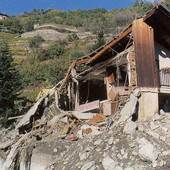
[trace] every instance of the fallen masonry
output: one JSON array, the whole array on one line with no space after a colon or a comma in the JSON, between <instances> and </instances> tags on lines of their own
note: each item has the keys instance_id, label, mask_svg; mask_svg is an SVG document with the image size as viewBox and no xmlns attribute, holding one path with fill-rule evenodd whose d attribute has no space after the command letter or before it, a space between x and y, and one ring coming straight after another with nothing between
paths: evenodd
<instances>
[{"instance_id":1,"label":"fallen masonry","mask_svg":"<svg viewBox=\"0 0 170 170\"><path fill-rule=\"evenodd\" d=\"M122 109L116 116L112 117L112 123L109 129L107 131L106 129L110 116L104 116L103 114L89 113L84 114L93 114L93 116L85 119L72 112L63 111L56 107L56 103L55 102L47 107L57 110L53 116L48 109L44 113L40 118L32 122L30 131L27 126L19 127L26 129L19 130L17 129L13 130L12 135L10 135L11 131L1 131L1 136L0 165L2 170L11 169L28 169L33 170L42 169L83 169L134 169L166 169L170 168L170 164L169 160L170 156L170 146L169 142L170 138L170 133L169 129L170 121L170 113L161 112L161 114L156 114L152 117L145 119L134 121L132 121L134 112L135 109L129 109L130 103L132 106L136 104L135 98L138 98L139 90L137 89L131 95L127 102ZM159 138L152 134L159 134ZM21 118L18 124L23 121Z\"/></svg>"}]
</instances>

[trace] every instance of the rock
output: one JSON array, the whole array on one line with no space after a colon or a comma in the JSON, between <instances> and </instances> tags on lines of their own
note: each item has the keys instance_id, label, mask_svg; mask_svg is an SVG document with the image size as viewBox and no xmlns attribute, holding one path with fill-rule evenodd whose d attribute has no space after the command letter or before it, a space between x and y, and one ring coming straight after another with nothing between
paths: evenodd
<instances>
[{"instance_id":1,"label":"rock","mask_svg":"<svg viewBox=\"0 0 170 170\"><path fill-rule=\"evenodd\" d=\"M121 153L122 155L126 152L124 152L124 148L121 149Z\"/></svg>"},{"instance_id":2,"label":"rock","mask_svg":"<svg viewBox=\"0 0 170 170\"><path fill-rule=\"evenodd\" d=\"M139 150L139 156L142 161L153 162L157 159L158 155L158 151L156 149L151 143L146 143L148 144L143 144Z\"/></svg>"},{"instance_id":3,"label":"rock","mask_svg":"<svg viewBox=\"0 0 170 170\"><path fill-rule=\"evenodd\" d=\"M147 133L157 139L159 139L159 134L155 132L151 131L148 131Z\"/></svg>"},{"instance_id":4,"label":"rock","mask_svg":"<svg viewBox=\"0 0 170 170\"><path fill-rule=\"evenodd\" d=\"M124 128L123 131L124 134L129 134L127 135L132 134L136 131L136 128L137 126L135 122L131 121L127 123Z\"/></svg>"},{"instance_id":5,"label":"rock","mask_svg":"<svg viewBox=\"0 0 170 170\"><path fill-rule=\"evenodd\" d=\"M114 170L114 169L116 166L116 164L114 160L109 157L105 157L102 162L103 168L106 170Z\"/></svg>"},{"instance_id":6,"label":"rock","mask_svg":"<svg viewBox=\"0 0 170 170\"><path fill-rule=\"evenodd\" d=\"M153 167L155 168L157 166L157 162L155 160L152 164Z\"/></svg>"},{"instance_id":7,"label":"rock","mask_svg":"<svg viewBox=\"0 0 170 170\"><path fill-rule=\"evenodd\" d=\"M121 154L118 154L117 156L121 161L123 159Z\"/></svg>"},{"instance_id":8,"label":"rock","mask_svg":"<svg viewBox=\"0 0 170 170\"><path fill-rule=\"evenodd\" d=\"M99 139L95 141L94 144L95 145L100 145L102 141L103 140Z\"/></svg>"},{"instance_id":9,"label":"rock","mask_svg":"<svg viewBox=\"0 0 170 170\"><path fill-rule=\"evenodd\" d=\"M117 168L116 166L114 170L123 170L123 168L119 166L117 166Z\"/></svg>"},{"instance_id":10,"label":"rock","mask_svg":"<svg viewBox=\"0 0 170 170\"><path fill-rule=\"evenodd\" d=\"M160 127L159 125L154 124L154 122L152 122L150 123L150 127L153 131L154 130Z\"/></svg>"},{"instance_id":11,"label":"rock","mask_svg":"<svg viewBox=\"0 0 170 170\"><path fill-rule=\"evenodd\" d=\"M166 151L163 151L162 153L164 156L169 155L170 155L170 150Z\"/></svg>"},{"instance_id":12,"label":"rock","mask_svg":"<svg viewBox=\"0 0 170 170\"><path fill-rule=\"evenodd\" d=\"M165 113L161 108L160 113L160 115L165 115Z\"/></svg>"},{"instance_id":13,"label":"rock","mask_svg":"<svg viewBox=\"0 0 170 170\"><path fill-rule=\"evenodd\" d=\"M54 148L53 150L56 154L58 150L57 149L57 148Z\"/></svg>"},{"instance_id":14,"label":"rock","mask_svg":"<svg viewBox=\"0 0 170 170\"><path fill-rule=\"evenodd\" d=\"M123 155L123 159L127 159L128 157L128 153L127 152Z\"/></svg>"},{"instance_id":15,"label":"rock","mask_svg":"<svg viewBox=\"0 0 170 170\"><path fill-rule=\"evenodd\" d=\"M164 161L162 160L161 159L159 166L162 167L164 165Z\"/></svg>"},{"instance_id":16,"label":"rock","mask_svg":"<svg viewBox=\"0 0 170 170\"><path fill-rule=\"evenodd\" d=\"M3 165L5 161L5 159L1 157L0 158L0 167L3 167Z\"/></svg>"},{"instance_id":17,"label":"rock","mask_svg":"<svg viewBox=\"0 0 170 170\"><path fill-rule=\"evenodd\" d=\"M132 167L128 167L123 170L134 170L134 168Z\"/></svg>"},{"instance_id":18,"label":"rock","mask_svg":"<svg viewBox=\"0 0 170 170\"><path fill-rule=\"evenodd\" d=\"M160 136L160 138L163 142L164 141L167 139L163 136Z\"/></svg>"},{"instance_id":19,"label":"rock","mask_svg":"<svg viewBox=\"0 0 170 170\"><path fill-rule=\"evenodd\" d=\"M135 147L135 143L131 142L133 143L129 143L129 145L132 149L133 148Z\"/></svg>"},{"instance_id":20,"label":"rock","mask_svg":"<svg viewBox=\"0 0 170 170\"><path fill-rule=\"evenodd\" d=\"M157 114L155 114L152 118L153 121L158 120L161 118L161 115Z\"/></svg>"},{"instance_id":21,"label":"rock","mask_svg":"<svg viewBox=\"0 0 170 170\"><path fill-rule=\"evenodd\" d=\"M168 128L164 127L161 128L166 132L168 131Z\"/></svg>"},{"instance_id":22,"label":"rock","mask_svg":"<svg viewBox=\"0 0 170 170\"><path fill-rule=\"evenodd\" d=\"M89 156L89 153L86 152L82 154L79 154L80 159L81 161L85 159Z\"/></svg>"},{"instance_id":23,"label":"rock","mask_svg":"<svg viewBox=\"0 0 170 170\"><path fill-rule=\"evenodd\" d=\"M119 142L119 138L114 140L116 141L114 142L118 143Z\"/></svg>"},{"instance_id":24,"label":"rock","mask_svg":"<svg viewBox=\"0 0 170 170\"><path fill-rule=\"evenodd\" d=\"M87 170L93 166L95 162L93 161L89 161L91 162L88 162L82 166L81 170Z\"/></svg>"},{"instance_id":25,"label":"rock","mask_svg":"<svg viewBox=\"0 0 170 170\"><path fill-rule=\"evenodd\" d=\"M114 139L113 135L112 138L111 136L108 142L109 145L112 145L114 140Z\"/></svg>"},{"instance_id":26,"label":"rock","mask_svg":"<svg viewBox=\"0 0 170 170\"><path fill-rule=\"evenodd\" d=\"M88 146L84 149L85 151L86 152L90 152L93 148Z\"/></svg>"},{"instance_id":27,"label":"rock","mask_svg":"<svg viewBox=\"0 0 170 170\"><path fill-rule=\"evenodd\" d=\"M80 130L77 132L77 136L81 139L83 138L83 134L82 130Z\"/></svg>"}]
</instances>

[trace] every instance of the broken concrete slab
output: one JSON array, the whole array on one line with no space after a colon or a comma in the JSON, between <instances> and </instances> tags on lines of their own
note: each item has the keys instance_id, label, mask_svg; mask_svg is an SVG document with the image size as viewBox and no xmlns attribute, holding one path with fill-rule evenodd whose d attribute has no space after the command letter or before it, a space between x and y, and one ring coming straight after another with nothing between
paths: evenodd
<instances>
[{"instance_id":1,"label":"broken concrete slab","mask_svg":"<svg viewBox=\"0 0 170 170\"><path fill-rule=\"evenodd\" d=\"M82 113L75 111L76 112L71 112L72 115L77 118L81 120L81 119L84 120L92 119L94 115L95 116L97 114L91 113Z\"/></svg>"},{"instance_id":2,"label":"broken concrete slab","mask_svg":"<svg viewBox=\"0 0 170 170\"><path fill-rule=\"evenodd\" d=\"M120 123L125 121L129 119L135 111L136 106L138 99L139 94L140 96L140 91L139 89L135 89L131 95L130 96L129 101L127 101L127 102L124 106L120 112L120 117L118 121L113 124L113 127Z\"/></svg>"},{"instance_id":3,"label":"broken concrete slab","mask_svg":"<svg viewBox=\"0 0 170 170\"><path fill-rule=\"evenodd\" d=\"M136 122L130 121L128 122L127 122L123 130L123 133L128 135L133 134L136 130L137 126Z\"/></svg>"}]
</instances>

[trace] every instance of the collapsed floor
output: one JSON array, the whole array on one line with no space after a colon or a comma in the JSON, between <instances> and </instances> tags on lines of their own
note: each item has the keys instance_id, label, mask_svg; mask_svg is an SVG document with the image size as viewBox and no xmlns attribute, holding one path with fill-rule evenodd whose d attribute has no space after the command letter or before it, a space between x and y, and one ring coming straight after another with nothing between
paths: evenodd
<instances>
[{"instance_id":1,"label":"collapsed floor","mask_svg":"<svg viewBox=\"0 0 170 170\"><path fill-rule=\"evenodd\" d=\"M48 94L45 94L39 101L37 105L35 104L31 110L36 110L35 114L30 115L30 114L19 120L15 130L1 130L0 145L0 165L2 170L14 169L17 170L28 170L47 169L51 170L58 169L79 169L83 170L88 169L115 169L119 170L124 169L166 169L170 168L170 146L169 142L170 138L170 114L162 111L151 118L140 120L135 119L136 111L136 106L140 93L137 88L130 96L121 110L109 117L102 114L71 112L65 112L56 107L56 103L49 99L49 103L45 108L42 115L40 115L40 108L38 107ZM45 100L42 104L45 105Z\"/></svg>"}]
</instances>

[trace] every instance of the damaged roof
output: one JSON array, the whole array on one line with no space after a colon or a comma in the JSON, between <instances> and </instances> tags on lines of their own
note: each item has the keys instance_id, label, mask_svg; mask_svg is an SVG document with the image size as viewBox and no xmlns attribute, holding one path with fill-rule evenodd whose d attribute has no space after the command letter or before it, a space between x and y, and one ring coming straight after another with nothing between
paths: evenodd
<instances>
[{"instance_id":1,"label":"damaged roof","mask_svg":"<svg viewBox=\"0 0 170 170\"><path fill-rule=\"evenodd\" d=\"M85 63L93 66L94 65L100 62L106 61L119 53L123 51L127 48L132 45L133 37L131 36L132 28L132 24L125 29L125 30L112 40L91 53L91 54L82 57L78 59L78 64L85 64ZM160 4L156 6L148 12L142 17L144 21L145 22L150 26L154 28L155 38L155 40L159 42L168 48L170 47L170 34L169 36L170 28L170 24L169 20L170 14L170 10L168 9L164 6Z\"/></svg>"}]
</instances>

